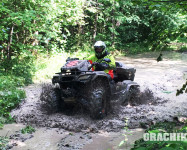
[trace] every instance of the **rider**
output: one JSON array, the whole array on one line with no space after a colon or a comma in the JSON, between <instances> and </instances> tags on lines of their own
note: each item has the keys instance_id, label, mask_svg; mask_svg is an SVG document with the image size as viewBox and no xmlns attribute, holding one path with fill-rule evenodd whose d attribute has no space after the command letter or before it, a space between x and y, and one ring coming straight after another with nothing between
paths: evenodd
<instances>
[{"instance_id":1,"label":"rider","mask_svg":"<svg viewBox=\"0 0 187 150\"><path fill-rule=\"evenodd\" d=\"M107 73L111 76L112 80L114 76L113 74L113 70L116 66L115 64L115 60L113 56L108 52L107 52L105 43L102 41L97 41L94 45L95 54L90 56L91 57L88 57L89 62L95 65L92 68L93 72L94 70L97 71L105 71L105 73ZM105 58L107 58L111 61L110 62L108 61L104 61Z\"/></svg>"}]
</instances>

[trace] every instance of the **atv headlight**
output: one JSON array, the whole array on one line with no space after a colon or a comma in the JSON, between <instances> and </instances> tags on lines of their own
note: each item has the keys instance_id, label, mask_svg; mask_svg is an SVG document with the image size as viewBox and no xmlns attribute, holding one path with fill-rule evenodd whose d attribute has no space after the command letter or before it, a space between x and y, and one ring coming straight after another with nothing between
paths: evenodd
<instances>
[{"instance_id":1,"label":"atv headlight","mask_svg":"<svg viewBox=\"0 0 187 150\"><path fill-rule=\"evenodd\" d=\"M83 75L78 78L80 80L85 80L89 79L91 75Z\"/></svg>"}]
</instances>

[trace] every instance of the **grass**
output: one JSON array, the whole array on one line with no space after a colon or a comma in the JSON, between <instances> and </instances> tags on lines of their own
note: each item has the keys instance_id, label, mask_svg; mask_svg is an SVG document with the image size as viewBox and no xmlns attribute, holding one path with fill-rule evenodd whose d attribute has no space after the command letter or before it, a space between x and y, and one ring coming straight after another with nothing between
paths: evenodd
<instances>
[{"instance_id":1,"label":"grass","mask_svg":"<svg viewBox=\"0 0 187 150\"><path fill-rule=\"evenodd\" d=\"M9 141L7 137L0 136L0 150L6 150L6 145L7 145Z\"/></svg>"},{"instance_id":2,"label":"grass","mask_svg":"<svg viewBox=\"0 0 187 150\"><path fill-rule=\"evenodd\" d=\"M36 131L32 126L29 125L24 128L22 130L21 128L21 132L22 134L31 133L31 134Z\"/></svg>"}]
</instances>

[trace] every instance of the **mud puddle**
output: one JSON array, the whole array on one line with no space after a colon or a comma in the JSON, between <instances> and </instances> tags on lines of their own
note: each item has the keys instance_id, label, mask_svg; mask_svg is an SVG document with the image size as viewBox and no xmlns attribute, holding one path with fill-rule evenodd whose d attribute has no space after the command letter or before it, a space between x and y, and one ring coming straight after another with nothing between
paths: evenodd
<instances>
[{"instance_id":1,"label":"mud puddle","mask_svg":"<svg viewBox=\"0 0 187 150\"><path fill-rule=\"evenodd\" d=\"M36 131L32 133L24 133L26 134L21 133L21 130L26 126L22 124L8 124L3 127L3 130L0 130L0 136L7 137L9 138L9 141L6 147L6 150L10 149L15 150L53 150L58 149L58 142L69 133L64 130L60 130L57 128L36 128Z\"/></svg>"},{"instance_id":2,"label":"mud puddle","mask_svg":"<svg viewBox=\"0 0 187 150\"><path fill-rule=\"evenodd\" d=\"M62 137L60 143L58 147L70 149L81 149L87 146L91 140L90 146L91 148L92 138L88 139L90 135L83 135L84 130L88 131L89 134L98 135L101 131L110 133L115 132L119 132L118 135L120 135L124 127L127 123L129 128L146 127L157 122L162 121L172 121L177 116L187 116L187 94L176 96L176 90L180 88L186 79L187 75L187 54L176 53L172 52L163 52L163 61L158 62L155 60L160 53L149 53L142 55L138 55L135 57L121 57L117 58L117 60L134 67L137 69L135 80L141 87L141 94L136 103L132 105L123 106L118 104L114 102L112 104L113 110L107 117L102 120L92 120L84 111L76 109L74 113L50 113L42 107L42 103L39 99L41 90L41 84L34 84L29 86L25 88L27 97L20 105L17 109L13 110L11 114L12 114L18 123L30 124L37 127L52 128L58 128L65 131L74 133L75 137L81 133L83 138L82 138L81 142L75 141L73 146L64 144L67 140L73 136L69 135L66 138ZM85 142L85 144L81 145L79 144Z\"/></svg>"},{"instance_id":3,"label":"mud puddle","mask_svg":"<svg viewBox=\"0 0 187 150\"><path fill-rule=\"evenodd\" d=\"M4 126L3 130L0 130L0 136L4 136L9 137L9 141L6 147L6 150L10 150L8 149L15 150L34 150L38 149L43 150L76 150L80 149L85 150L106 150L111 149L109 150L114 150L119 149L117 150L127 149L127 150L133 147L133 144L135 140L142 138L144 131L144 130L140 128L124 131L126 130L121 130L121 132L107 132L101 131L97 133L92 133L88 130L85 130L81 132L72 132L57 128L36 128L36 131L33 133L29 133L23 134L22 135L21 130L26 126L22 124L8 124ZM120 146L119 145L121 141L125 141L125 144L124 144Z\"/></svg>"}]
</instances>

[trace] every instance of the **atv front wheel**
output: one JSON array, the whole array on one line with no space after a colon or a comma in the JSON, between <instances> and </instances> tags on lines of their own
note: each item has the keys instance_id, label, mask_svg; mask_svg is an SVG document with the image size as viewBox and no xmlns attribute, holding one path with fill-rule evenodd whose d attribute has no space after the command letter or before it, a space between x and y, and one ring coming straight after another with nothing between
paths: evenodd
<instances>
[{"instance_id":1,"label":"atv front wheel","mask_svg":"<svg viewBox=\"0 0 187 150\"><path fill-rule=\"evenodd\" d=\"M55 111L60 111L61 107L62 100L61 97L61 93L60 89L56 88L54 88L52 94L52 98L50 106L51 104L51 106L54 110Z\"/></svg>"},{"instance_id":2,"label":"atv front wheel","mask_svg":"<svg viewBox=\"0 0 187 150\"><path fill-rule=\"evenodd\" d=\"M90 108L91 118L96 119L101 119L108 114L107 113L107 112L109 108L110 98L107 87L105 81L100 80L96 80L92 85L91 83L90 93L89 91L90 99L89 97L90 103Z\"/></svg>"},{"instance_id":3,"label":"atv front wheel","mask_svg":"<svg viewBox=\"0 0 187 150\"><path fill-rule=\"evenodd\" d=\"M52 86L54 85L49 84L45 84L43 85L42 86L42 91L40 97L40 99L43 103L44 108L48 111L51 112L56 112L60 110L61 110L61 109L63 105L63 99L61 97L61 92L59 88Z\"/></svg>"}]
</instances>

